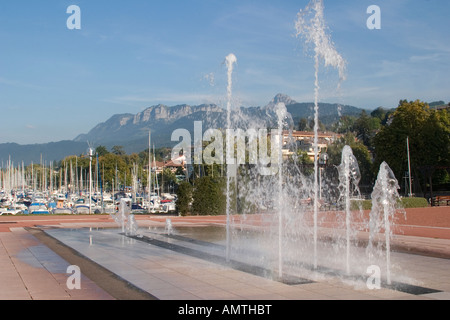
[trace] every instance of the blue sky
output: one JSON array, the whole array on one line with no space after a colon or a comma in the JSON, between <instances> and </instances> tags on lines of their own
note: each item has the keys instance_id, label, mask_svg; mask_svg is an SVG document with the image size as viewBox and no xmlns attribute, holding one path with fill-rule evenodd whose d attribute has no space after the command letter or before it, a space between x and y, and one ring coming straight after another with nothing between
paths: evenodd
<instances>
[{"instance_id":1,"label":"blue sky","mask_svg":"<svg viewBox=\"0 0 450 320\"><path fill-rule=\"evenodd\" d=\"M108 1L104 0L66 1L5 0L0 2L0 143L9 142L28 144L72 139L118 113L136 113L159 103L170 105L212 103L223 105L226 95L226 69L223 62L228 53L234 53L238 60L233 76L233 96L237 104L249 106L264 106L278 93L285 93L300 102L313 101L314 79L313 59L301 40L296 38L294 25L298 11L307 5L308 0L252 0L152 0ZM338 91L336 70L322 68L320 99L325 102L337 102L370 109L380 106L396 107L400 99L450 102L450 2L446 0L324 0L326 22L337 50L347 62L347 79ZM369 16L366 11L371 4L381 7L381 30L369 30L365 24ZM65 23L70 16L65 10L73 4L81 8L81 30L69 30Z\"/></svg>"}]
</instances>

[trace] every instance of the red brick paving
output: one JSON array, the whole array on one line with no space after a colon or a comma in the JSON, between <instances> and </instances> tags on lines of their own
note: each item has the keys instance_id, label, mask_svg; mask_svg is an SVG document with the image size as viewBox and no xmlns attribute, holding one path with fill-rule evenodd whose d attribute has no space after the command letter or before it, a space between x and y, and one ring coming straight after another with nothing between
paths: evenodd
<instances>
[{"instance_id":1,"label":"red brick paving","mask_svg":"<svg viewBox=\"0 0 450 320\"><path fill-rule=\"evenodd\" d=\"M9 232L10 228L23 227L32 227L44 225L56 225L61 223L90 222L102 222L113 221L109 216L103 215L90 215L92 216L84 215L42 215L14 216L10 215L6 216L0 216L0 232Z\"/></svg>"},{"instance_id":2,"label":"red brick paving","mask_svg":"<svg viewBox=\"0 0 450 320\"><path fill-rule=\"evenodd\" d=\"M395 233L400 235L444 239L450 239L450 207L430 207L424 208L406 209L406 218L402 213L396 216L395 229ZM96 223L113 222L113 219L107 215L43 215L15 216L6 216L0 216L0 232L9 232L10 228L21 227L29 227L49 225L57 225L63 223L84 223L82 222ZM148 220L164 222L168 218L178 223L201 224L226 224L226 216L189 216L185 217L163 216L136 215L136 220ZM320 227L325 227L332 228L337 226L339 220L342 221L343 212L330 211L328 212L319 212ZM256 215L246 215L245 220L246 224L257 225L262 225L267 222L267 215L254 214ZM359 213L354 212L352 219L356 224L360 221ZM233 216L234 223L238 223L244 218L241 216ZM369 211L364 211L362 219L368 220ZM306 215L312 222L312 214Z\"/></svg>"}]
</instances>

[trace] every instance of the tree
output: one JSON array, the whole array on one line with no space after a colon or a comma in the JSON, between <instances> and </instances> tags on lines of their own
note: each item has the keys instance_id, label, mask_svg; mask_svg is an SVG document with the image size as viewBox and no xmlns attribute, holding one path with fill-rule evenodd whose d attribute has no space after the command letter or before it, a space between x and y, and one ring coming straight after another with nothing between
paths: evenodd
<instances>
[{"instance_id":1,"label":"tree","mask_svg":"<svg viewBox=\"0 0 450 320\"><path fill-rule=\"evenodd\" d=\"M159 183L161 187L163 192L167 192L170 191L170 187L172 186L174 187L177 181L176 176L172 171L172 170L168 168L164 168L163 170L158 176Z\"/></svg>"},{"instance_id":2,"label":"tree","mask_svg":"<svg viewBox=\"0 0 450 320\"><path fill-rule=\"evenodd\" d=\"M387 117L394 111L386 109L382 107L378 107L378 108L374 110L371 112L371 116L380 120L380 124L385 125L386 123Z\"/></svg>"},{"instance_id":3,"label":"tree","mask_svg":"<svg viewBox=\"0 0 450 320\"><path fill-rule=\"evenodd\" d=\"M100 157L105 155L109 153L109 152L105 146L98 146L95 150L95 151L98 155Z\"/></svg>"},{"instance_id":4,"label":"tree","mask_svg":"<svg viewBox=\"0 0 450 320\"><path fill-rule=\"evenodd\" d=\"M342 116L339 120L339 121L334 124L331 129L335 132L338 133L345 133L351 131L353 127L354 123L356 119L354 116Z\"/></svg>"},{"instance_id":5,"label":"tree","mask_svg":"<svg viewBox=\"0 0 450 320\"><path fill-rule=\"evenodd\" d=\"M311 128L309 127L308 120L305 118L301 118L299 121L298 126L298 130L301 131L311 131Z\"/></svg>"},{"instance_id":6,"label":"tree","mask_svg":"<svg viewBox=\"0 0 450 320\"><path fill-rule=\"evenodd\" d=\"M121 156L126 154L125 150L124 152L124 147L122 146L113 146L112 149L112 153L116 155L120 155Z\"/></svg>"},{"instance_id":7,"label":"tree","mask_svg":"<svg viewBox=\"0 0 450 320\"><path fill-rule=\"evenodd\" d=\"M193 192L193 198L192 209L193 213L200 215L220 215L225 213L226 203L226 199L224 191L224 179L218 178L213 178L209 176L205 176L195 180L195 188Z\"/></svg>"},{"instance_id":8,"label":"tree","mask_svg":"<svg viewBox=\"0 0 450 320\"><path fill-rule=\"evenodd\" d=\"M188 182L184 181L179 184L177 191L177 200L176 204L178 212L183 216L189 213L191 209L190 206L191 206L193 189L191 184Z\"/></svg>"},{"instance_id":9,"label":"tree","mask_svg":"<svg viewBox=\"0 0 450 320\"><path fill-rule=\"evenodd\" d=\"M380 130L381 123L380 119L375 117L368 116L364 110L360 116L360 117L356 119L353 125L353 130L356 134L357 138L366 146L370 149L372 149L372 140L376 133L379 128Z\"/></svg>"},{"instance_id":10,"label":"tree","mask_svg":"<svg viewBox=\"0 0 450 320\"><path fill-rule=\"evenodd\" d=\"M102 175L103 179L108 186L112 189L113 183L114 181L114 185L117 186L120 184L125 184L125 173L128 172L127 164L122 157L113 153L109 153L105 155L100 157L99 156L100 167L102 171ZM127 175L130 176L130 174Z\"/></svg>"},{"instance_id":11,"label":"tree","mask_svg":"<svg viewBox=\"0 0 450 320\"><path fill-rule=\"evenodd\" d=\"M396 175L397 179L401 178L408 169L406 141L409 138L411 164L415 177L423 176L426 180L431 179L432 169L441 166L448 166L450 162L450 124L447 110L437 111L429 108L428 104L418 100L414 101L401 100L399 106L391 116L387 123L374 138L375 154L376 152L375 165L379 166L382 161L386 161ZM422 170L423 174L419 174L421 169L428 168L431 170Z\"/></svg>"},{"instance_id":12,"label":"tree","mask_svg":"<svg viewBox=\"0 0 450 320\"><path fill-rule=\"evenodd\" d=\"M374 143L376 155L375 164L377 167L385 160L397 177L402 177L404 172L407 171L407 165L406 142L408 136L410 140L410 146L412 153L414 160L418 160L416 154L418 150L418 130L423 127L424 122L427 116L426 105L419 101L409 103L405 100L401 100L399 106L393 114L388 122L374 138Z\"/></svg>"}]
</instances>

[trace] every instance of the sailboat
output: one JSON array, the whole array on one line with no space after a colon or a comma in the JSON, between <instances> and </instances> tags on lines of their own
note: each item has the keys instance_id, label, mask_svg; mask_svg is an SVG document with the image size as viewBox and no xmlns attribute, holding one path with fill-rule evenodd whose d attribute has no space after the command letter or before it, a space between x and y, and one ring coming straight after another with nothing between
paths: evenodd
<instances>
[{"instance_id":1,"label":"sailboat","mask_svg":"<svg viewBox=\"0 0 450 320\"><path fill-rule=\"evenodd\" d=\"M41 193L35 193L31 204L29 208L29 213L32 214L48 214L50 213L46 202L43 194Z\"/></svg>"},{"instance_id":2,"label":"sailboat","mask_svg":"<svg viewBox=\"0 0 450 320\"><path fill-rule=\"evenodd\" d=\"M151 152L152 148L151 143L151 131L149 131L149 141L148 145L149 149L148 154L149 158L148 167L148 192L146 204L147 212L150 213L155 213L160 211L160 201L158 181L156 175L156 167L155 151L155 147L153 144L153 158ZM153 170L155 170L155 175L152 174Z\"/></svg>"}]
</instances>

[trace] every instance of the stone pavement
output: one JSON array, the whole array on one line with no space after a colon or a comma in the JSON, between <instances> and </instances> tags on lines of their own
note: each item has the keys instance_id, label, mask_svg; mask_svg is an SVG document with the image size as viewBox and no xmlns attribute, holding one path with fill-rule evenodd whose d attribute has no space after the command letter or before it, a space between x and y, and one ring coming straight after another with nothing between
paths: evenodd
<instances>
[{"instance_id":1,"label":"stone pavement","mask_svg":"<svg viewBox=\"0 0 450 320\"><path fill-rule=\"evenodd\" d=\"M122 280L124 286L128 283L158 299L165 300L328 300L428 299L450 300L450 259L446 258L404 253L393 253L393 260L400 262L402 266L407 266L407 277L414 280L414 285L423 288L433 289L432 293L419 294L384 288L377 290L369 290L364 283L355 283L332 277L323 277L308 283L289 285L223 266L184 254L125 237L114 235L100 228L115 227L112 221L95 221L91 222L66 220L47 224L58 228L45 230L47 233L113 273ZM25 228L11 226L8 232L0 232L0 300L12 299L59 300L73 299L94 300L108 300L116 298L91 279L84 272L82 267L81 290L71 290L67 288L66 282L69 276L67 269L70 263L57 254ZM404 236L398 238L404 245L413 247L415 243L423 248L429 247L431 252L441 251L440 255L445 255L449 247L448 240ZM154 226L163 227L163 219L146 219L137 222L145 229ZM70 230L84 228L84 232L70 232ZM220 223L216 220L203 223ZM200 223L195 221L182 223Z\"/></svg>"},{"instance_id":2,"label":"stone pavement","mask_svg":"<svg viewBox=\"0 0 450 320\"><path fill-rule=\"evenodd\" d=\"M439 299L450 300L450 260L409 254L393 253L392 259L407 267L404 277L410 279L419 288L434 289L432 293L410 293L384 288L377 290L369 290L365 283L348 281L329 276L322 276L308 283L290 285L268 279L174 251L123 236L117 237L117 231L85 229L81 231L55 230L46 231L52 236L67 244L87 257L95 261L141 289L149 292L158 299L166 300L357 300L400 299Z\"/></svg>"},{"instance_id":3,"label":"stone pavement","mask_svg":"<svg viewBox=\"0 0 450 320\"><path fill-rule=\"evenodd\" d=\"M88 278L82 275L81 280L82 285L80 290L70 290L66 284L70 274L67 274L67 269L70 264L40 242L32 235L22 228L12 228L12 232L6 233L7 232L0 233L0 300L87 300L109 300L114 298L99 287Z\"/></svg>"}]
</instances>

